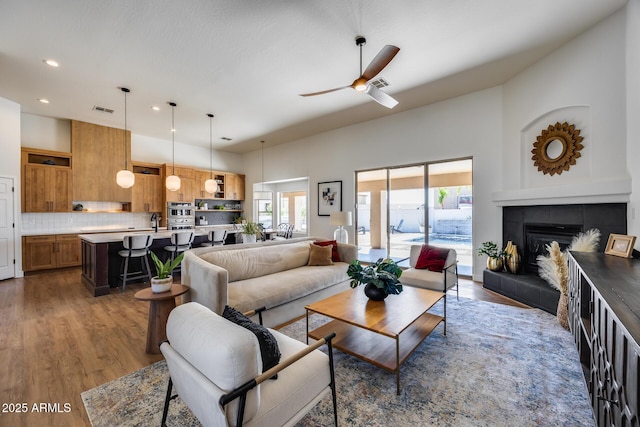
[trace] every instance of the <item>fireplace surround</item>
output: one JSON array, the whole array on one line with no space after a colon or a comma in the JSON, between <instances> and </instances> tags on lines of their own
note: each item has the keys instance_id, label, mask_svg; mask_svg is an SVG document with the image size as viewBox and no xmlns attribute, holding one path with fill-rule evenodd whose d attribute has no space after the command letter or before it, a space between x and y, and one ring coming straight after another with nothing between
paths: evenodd
<instances>
[{"instance_id":1,"label":"fireplace surround","mask_svg":"<svg viewBox=\"0 0 640 427\"><path fill-rule=\"evenodd\" d=\"M522 260L518 274L514 274L485 270L483 274L483 284L485 288L504 295L523 303L555 314L560 293L537 275L536 256L547 253L544 246L555 239L564 250L571 242L572 238L580 232L595 228L600 229L601 237L597 252L603 252L610 233L627 234L627 203L598 203L590 204L516 206L503 206L502 237L503 247L509 241L516 245Z\"/></svg>"}]
</instances>

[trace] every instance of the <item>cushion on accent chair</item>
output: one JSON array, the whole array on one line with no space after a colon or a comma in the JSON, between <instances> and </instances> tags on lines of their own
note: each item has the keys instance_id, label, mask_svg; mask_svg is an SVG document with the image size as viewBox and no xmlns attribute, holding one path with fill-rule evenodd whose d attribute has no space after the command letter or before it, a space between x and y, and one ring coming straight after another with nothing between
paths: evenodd
<instances>
[{"instance_id":1,"label":"cushion on accent chair","mask_svg":"<svg viewBox=\"0 0 640 427\"><path fill-rule=\"evenodd\" d=\"M324 266L333 265L332 256L332 246L321 246L314 244L310 244L309 247L310 249L308 266Z\"/></svg>"},{"instance_id":2,"label":"cushion on accent chair","mask_svg":"<svg viewBox=\"0 0 640 427\"><path fill-rule=\"evenodd\" d=\"M327 246L331 245L332 247L332 261L335 262L341 262L341 259L338 250L337 240L329 240L327 241L314 241L313 244L320 246Z\"/></svg>"},{"instance_id":3,"label":"cushion on accent chair","mask_svg":"<svg viewBox=\"0 0 640 427\"><path fill-rule=\"evenodd\" d=\"M228 320L236 324L245 328L255 334L258 340L262 358L263 372L278 364L280 360L281 356L276 339L265 327L254 322L232 307L225 306L223 317Z\"/></svg>"},{"instance_id":4,"label":"cushion on accent chair","mask_svg":"<svg viewBox=\"0 0 640 427\"><path fill-rule=\"evenodd\" d=\"M441 272L444 268L447 257L449 253L449 249L435 247L428 245L422 245L421 251L415 266L416 269L428 269L431 271Z\"/></svg>"}]
</instances>

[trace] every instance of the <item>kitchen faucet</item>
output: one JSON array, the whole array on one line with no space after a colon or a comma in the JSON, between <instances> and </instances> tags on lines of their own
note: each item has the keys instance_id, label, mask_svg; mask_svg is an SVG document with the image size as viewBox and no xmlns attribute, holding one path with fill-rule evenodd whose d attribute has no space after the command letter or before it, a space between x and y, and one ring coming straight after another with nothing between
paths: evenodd
<instances>
[{"instance_id":1,"label":"kitchen faucet","mask_svg":"<svg viewBox=\"0 0 640 427\"><path fill-rule=\"evenodd\" d=\"M158 218L159 220L157 213L154 212L151 217L151 221L154 222L154 230L157 234L158 230Z\"/></svg>"}]
</instances>

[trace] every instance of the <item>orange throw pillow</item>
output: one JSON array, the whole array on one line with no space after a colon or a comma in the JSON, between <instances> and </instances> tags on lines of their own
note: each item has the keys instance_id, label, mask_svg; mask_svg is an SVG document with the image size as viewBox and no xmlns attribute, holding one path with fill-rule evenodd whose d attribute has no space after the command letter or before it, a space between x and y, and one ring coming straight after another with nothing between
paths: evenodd
<instances>
[{"instance_id":1,"label":"orange throw pillow","mask_svg":"<svg viewBox=\"0 0 640 427\"><path fill-rule=\"evenodd\" d=\"M308 266L325 266L333 264L331 257L331 252L332 248L329 246L321 246L313 244L310 244L310 253L309 257Z\"/></svg>"}]
</instances>

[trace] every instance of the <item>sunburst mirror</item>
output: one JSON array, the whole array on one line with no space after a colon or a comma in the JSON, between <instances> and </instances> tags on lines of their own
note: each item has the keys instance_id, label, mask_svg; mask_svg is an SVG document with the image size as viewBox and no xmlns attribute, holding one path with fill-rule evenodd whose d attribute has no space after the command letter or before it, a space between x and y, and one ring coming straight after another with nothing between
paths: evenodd
<instances>
[{"instance_id":1,"label":"sunburst mirror","mask_svg":"<svg viewBox=\"0 0 640 427\"><path fill-rule=\"evenodd\" d=\"M534 143L532 151L534 164L537 168L545 174L562 174L563 171L568 171L572 165L576 165L576 159L581 157L580 151L583 147L582 142L583 138L580 134L580 130L575 128L573 124L569 125L566 121L562 124L557 121L555 125L549 125L547 129L543 130Z\"/></svg>"}]
</instances>

